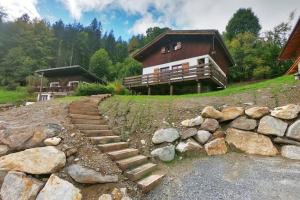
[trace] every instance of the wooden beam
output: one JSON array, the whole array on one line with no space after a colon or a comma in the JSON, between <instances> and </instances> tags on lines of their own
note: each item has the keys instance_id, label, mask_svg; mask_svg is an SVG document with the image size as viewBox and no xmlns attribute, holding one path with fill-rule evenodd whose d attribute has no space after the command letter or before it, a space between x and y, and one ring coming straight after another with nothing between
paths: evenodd
<instances>
[{"instance_id":1,"label":"wooden beam","mask_svg":"<svg viewBox=\"0 0 300 200\"><path fill-rule=\"evenodd\" d=\"M151 95L151 88L152 87L148 86L148 95Z\"/></svg>"},{"instance_id":2,"label":"wooden beam","mask_svg":"<svg viewBox=\"0 0 300 200\"><path fill-rule=\"evenodd\" d=\"M201 82L197 82L197 93L201 93L201 86L202 88Z\"/></svg>"},{"instance_id":3,"label":"wooden beam","mask_svg":"<svg viewBox=\"0 0 300 200\"><path fill-rule=\"evenodd\" d=\"M173 86L174 85L170 84L170 95L173 95Z\"/></svg>"}]
</instances>

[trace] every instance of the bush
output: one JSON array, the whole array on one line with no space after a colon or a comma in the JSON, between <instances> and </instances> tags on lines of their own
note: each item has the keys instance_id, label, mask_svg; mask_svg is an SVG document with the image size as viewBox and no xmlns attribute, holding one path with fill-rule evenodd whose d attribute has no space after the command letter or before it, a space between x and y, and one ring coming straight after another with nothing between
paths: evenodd
<instances>
[{"instance_id":1,"label":"bush","mask_svg":"<svg viewBox=\"0 0 300 200\"><path fill-rule=\"evenodd\" d=\"M101 94L113 94L114 89L110 86L106 86L101 84L93 83L88 84L86 83L80 83L75 91L75 95L78 96L87 96Z\"/></svg>"},{"instance_id":2,"label":"bush","mask_svg":"<svg viewBox=\"0 0 300 200\"><path fill-rule=\"evenodd\" d=\"M108 87L111 87L113 90L113 94L122 95L126 95L130 94L129 90L124 86L122 84L120 81L115 81L110 83L109 82Z\"/></svg>"},{"instance_id":3,"label":"bush","mask_svg":"<svg viewBox=\"0 0 300 200\"><path fill-rule=\"evenodd\" d=\"M271 68L268 66L260 66L262 67L258 67L254 69L253 73L253 77L256 79L262 79L269 78L271 75Z\"/></svg>"}]
</instances>

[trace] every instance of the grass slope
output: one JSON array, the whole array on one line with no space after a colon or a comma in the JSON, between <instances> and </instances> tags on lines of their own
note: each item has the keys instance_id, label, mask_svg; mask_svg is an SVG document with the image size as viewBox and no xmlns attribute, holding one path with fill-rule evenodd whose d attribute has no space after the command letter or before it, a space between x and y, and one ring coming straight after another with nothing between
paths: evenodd
<instances>
[{"instance_id":1,"label":"grass slope","mask_svg":"<svg viewBox=\"0 0 300 200\"><path fill-rule=\"evenodd\" d=\"M0 104L9 103L19 103L26 100L31 99L32 99L27 92L26 88L22 87L20 87L16 89L18 90L11 91L5 90L7 89L0 88Z\"/></svg>"}]
</instances>

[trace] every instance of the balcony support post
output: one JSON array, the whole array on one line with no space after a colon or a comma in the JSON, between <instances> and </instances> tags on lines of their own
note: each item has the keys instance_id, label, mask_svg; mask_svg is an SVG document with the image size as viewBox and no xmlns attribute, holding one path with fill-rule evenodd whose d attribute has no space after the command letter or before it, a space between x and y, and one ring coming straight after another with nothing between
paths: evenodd
<instances>
[{"instance_id":1,"label":"balcony support post","mask_svg":"<svg viewBox=\"0 0 300 200\"><path fill-rule=\"evenodd\" d=\"M148 95L151 95L151 88L152 87L148 86Z\"/></svg>"},{"instance_id":2,"label":"balcony support post","mask_svg":"<svg viewBox=\"0 0 300 200\"><path fill-rule=\"evenodd\" d=\"M173 93L173 86L174 85L170 84L170 94L172 97Z\"/></svg>"},{"instance_id":3,"label":"balcony support post","mask_svg":"<svg viewBox=\"0 0 300 200\"><path fill-rule=\"evenodd\" d=\"M201 93L201 89L202 85L201 87L201 82L198 81L197 84L197 93Z\"/></svg>"}]
</instances>

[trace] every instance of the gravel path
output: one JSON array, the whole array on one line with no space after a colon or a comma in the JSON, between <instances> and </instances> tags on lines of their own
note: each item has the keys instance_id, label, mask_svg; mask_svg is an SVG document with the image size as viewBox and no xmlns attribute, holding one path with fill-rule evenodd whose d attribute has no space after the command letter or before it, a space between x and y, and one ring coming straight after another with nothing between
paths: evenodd
<instances>
[{"instance_id":1,"label":"gravel path","mask_svg":"<svg viewBox=\"0 0 300 200\"><path fill-rule=\"evenodd\" d=\"M184 160L174 165L170 166L170 174L164 179L163 183L150 193L143 199L160 200L176 200L221 199L236 200L253 199L261 200L269 199L300 200L300 162L287 160L280 157L268 157L248 156L236 153L231 153L223 156L197 158L192 160Z\"/></svg>"}]
</instances>

